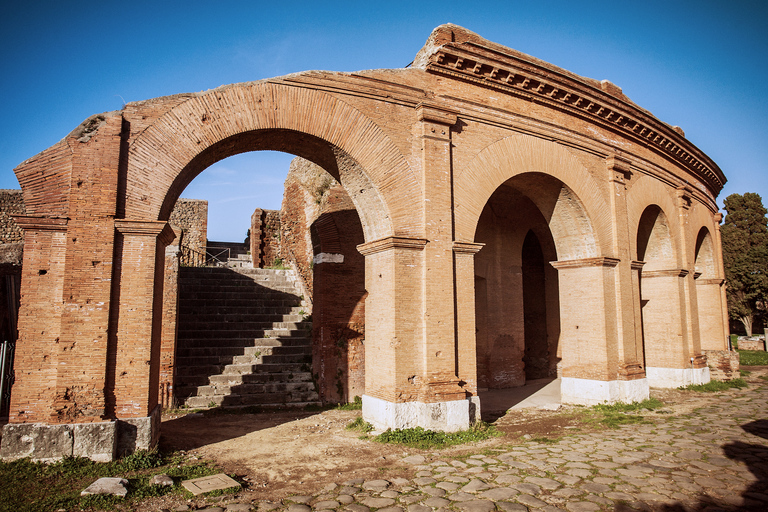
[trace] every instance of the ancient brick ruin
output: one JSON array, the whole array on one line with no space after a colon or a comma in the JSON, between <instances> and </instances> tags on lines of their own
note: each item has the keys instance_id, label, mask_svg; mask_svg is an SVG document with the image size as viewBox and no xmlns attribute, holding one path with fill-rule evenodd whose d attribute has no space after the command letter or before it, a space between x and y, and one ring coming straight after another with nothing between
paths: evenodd
<instances>
[{"instance_id":1,"label":"ancient brick ruin","mask_svg":"<svg viewBox=\"0 0 768 512\"><path fill-rule=\"evenodd\" d=\"M8 426L4 427L2 454L11 458L50 438L77 453L110 455L124 430L133 432L133 448L149 447L158 438L163 341L172 315L162 307L168 301L164 257L177 235L167 222L185 185L212 163L243 151L278 150L292 153L320 167L340 185L320 180L320 202L339 207L283 214L280 231L304 238L308 226L312 254L296 252L309 245L283 241L299 267L313 264L314 357L322 360L342 346L346 349L317 381L331 398L339 369L364 368L341 376L343 400L363 392L363 417L380 428L417 426L446 430L465 428L479 416L481 389L516 386L530 379L560 375L563 402L580 404L642 400L651 386L673 387L710 380L705 350L725 351L728 331L716 197L726 180L715 163L684 137L682 129L665 124L629 100L614 83L587 79L479 37L461 27L446 25L436 28L409 68L351 73L310 72L127 104L122 110L93 116L60 142L16 168L27 212L15 218L25 233L16 375ZM333 287L347 289L341 308L321 299ZM295 186L288 183L286 197L311 191L298 173ZM341 254L352 271L336 277Z\"/></svg>"}]
</instances>

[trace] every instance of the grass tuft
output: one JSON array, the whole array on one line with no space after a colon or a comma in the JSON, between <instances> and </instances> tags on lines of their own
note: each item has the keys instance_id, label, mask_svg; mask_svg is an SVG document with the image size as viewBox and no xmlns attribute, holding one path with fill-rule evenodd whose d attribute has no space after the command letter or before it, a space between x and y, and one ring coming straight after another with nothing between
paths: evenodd
<instances>
[{"instance_id":1,"label":"grass tuft","mask_svg":"<svg viewBox=\"0 0 768 512\"><path fill-rule=\"evenodd\" d=\"M335 409L342 410L362 410L362 398L359 396L355 396L353 402L340 404Z\"/></svg>"},{"instance_id":2,"label":"grass tuft","mask_svg":"<svg viewBox=\"0 0 768 512\"><path fill-rule=\"evenodd\" d=\"M749 387L744 379L739 378L728 381L710 381L709 383L696 385L690 385L681 387L678 389L702 392L715 392L724 391L735 388L738 389Z\"/></svg>"},{"instance_id":3,"label":"grass tuft","mask_svg":"<svg viewBox=\"0 0 768 512\"><path fill-rule=\"evenodd\" d=\"M375 442L398 444L420 449L439 449L460 444L484 440L503 435L494 427L483 422L479 422L467 430L450 433L428 430L419 427L406 429L389 429L374 438Z\"/></svg>"},{"instance_id":4,"label":"grass tuft","mask_svg":"<svg viewBox=\"0 0 768 512\"><path fill-rule=\"evenodd\" d=\"M374 427L370 423L365 421L361 416L359 416L345 427L348 430L353 430L365 433L372 431Z\"/></svg>"}]
</instances>

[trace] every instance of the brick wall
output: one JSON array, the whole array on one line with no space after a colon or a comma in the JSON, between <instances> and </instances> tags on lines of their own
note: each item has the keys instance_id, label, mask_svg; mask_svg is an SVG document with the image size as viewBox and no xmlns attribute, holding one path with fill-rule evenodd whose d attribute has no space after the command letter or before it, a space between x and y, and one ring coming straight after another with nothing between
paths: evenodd
<instances>
[{"instance_id":1,"label":"brick wall","mask_svg":"<svg viewBox=\"0 0 768 512\"><path fill-rule=\"evenodd\" d=\"M710 371L710 377L712 380L727 381L735 379L740 377L739 366L740 368L739 354L736 350L728 351L705 350L703 353L707 357L707 361Z\"/></svg>"},{"instance_id":2,"label":"brick wall","mask_svg":"<svg viewBox=\"0 0 768 512\"><path fill-rule=\"evenodd\" d=\"M182 247L181 264L191 266L196 254L204 254L207 246L207 227L208 205L206 200L180 198L176 203L169 219L169 223L179 228L182 234L180 243ZM179 245L179 240L175 240L174 244Z\"/></svg>"},{"instance_id":3,"label":"brick wall","mask_svg":"<svg viewBox=\"0 0 768 512\"><path fill-rule=\"evenodd\" d=\"M364 363L365 319L365 279L364 258L355 247L364 242L362 226L355 207L345 189L322 168L304 159L296 158L291 164L286 180L281 215L281 255L295 266L306 284L313 303L313 370L321 398L326 401L350 401L364 393L365 374Z\"/></svg>"},{"instance_id":4,"label":"brick wall","mask_svg":"<svg viewBox=\"0 0 768 512\"><path fill-rule=\"evenodd\" d=\"M264 268L273 265L280 256L280 211L274 210L265 210L257 208L251 216L250 241L250 249L252 257L253 266L259 268Z\"/></svg>"}]
</instances>

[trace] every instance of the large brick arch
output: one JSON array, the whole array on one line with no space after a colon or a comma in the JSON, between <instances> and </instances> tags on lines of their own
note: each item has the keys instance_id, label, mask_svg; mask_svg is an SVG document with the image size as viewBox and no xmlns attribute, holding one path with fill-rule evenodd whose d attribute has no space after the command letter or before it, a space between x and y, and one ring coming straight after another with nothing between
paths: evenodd
<instances>
[{"instance_id":1,"label":"large brick arch","mask_svg":"<svg viewBox=\"0 0 768 512\"><path fill-rule=\"evenodd\" d=\"M333 174L335 159L346 156L355 161L366 174L347 178L357 190L366 192L350 194L362 216L367 240L396 234L407 235L418 231L410 211L390 207L394 203L410 205L417 200L418 182L402 155L379 127L357 110L329 94L315 90L265 82L224 87L194 96L174 107L145 129L131 145L128 159L124 216L131 219L164 220L184 187L200 172L213 162L244 151L270 149L290 152L314 161Z\"/></svg>"},{"instance_id":2,"label":"large brick arch","mask_svg":"<svg viewBox=\"0 0 768 512\"><path fill-rule=\"evenodd\" d=\"M680 266L680 239L683 234L679 228L679 223L677 219L677 210L674 195L675 190L663 184L658 180L647 176L639 177L637 182L633 184L627 196L628 223L632 230L630 238L631 254L636 257L638 253L637 240L637 235L640 228L641 219L649 207L657 207L661 212L669 226L669 242L674 252L675 265Z\"/></svg>"},{"instance_id":3,"label":"large brick arch","mask_svg":"<svg viewBox=\"0 0 768 512\"><path fill-rule=\"evenodd\" d=\"M495 142L481 151L468 167L459 171L456 177L455 193L456 237L458 241L470 242L474 240L476 226L487 201L499 186L511 179L522 178L524 174L535 173L552 177L565 184L558 197L544 197L533 194L531 198L546 218L556 244L558 259L565 260L595 257L601 254L598 231L602 229L598 223L607 209L599 191L599 184L593 180L589 172L567 149L556 143L527 135L518 134Z\"/></svg>"}]
</instances>

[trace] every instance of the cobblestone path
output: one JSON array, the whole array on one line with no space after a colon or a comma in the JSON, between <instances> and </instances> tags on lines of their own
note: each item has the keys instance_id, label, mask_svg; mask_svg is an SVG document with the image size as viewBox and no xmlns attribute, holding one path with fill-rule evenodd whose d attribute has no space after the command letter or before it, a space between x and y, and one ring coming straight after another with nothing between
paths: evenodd
<instances>
[{"instance_id":1,"label":"cobblestone path","mask_svg":"<svg viewBox=\"0 0 768 512\"><path fill-rule=\"evenodd\" d=\"M671 415L653 423L624 426L618 429L586 434L571 434L553 442L529 442L507 449L491 449L466 457L454 457L435 452L428 455L413 455L402 460L403 465L411 465L416 472L413 478L398 478L388 474L388 480L355 480L329 483L319 494L289 497L279 503L261 502L235 503L202 509L210 512L227 510L231 512L250 510L289 512L331 511L366 512L447 512L536 511L662 510L667 511L768 510L768 386L726 392L712 398L706 407L685 415Z\"/></svg>"}]
</instances>

